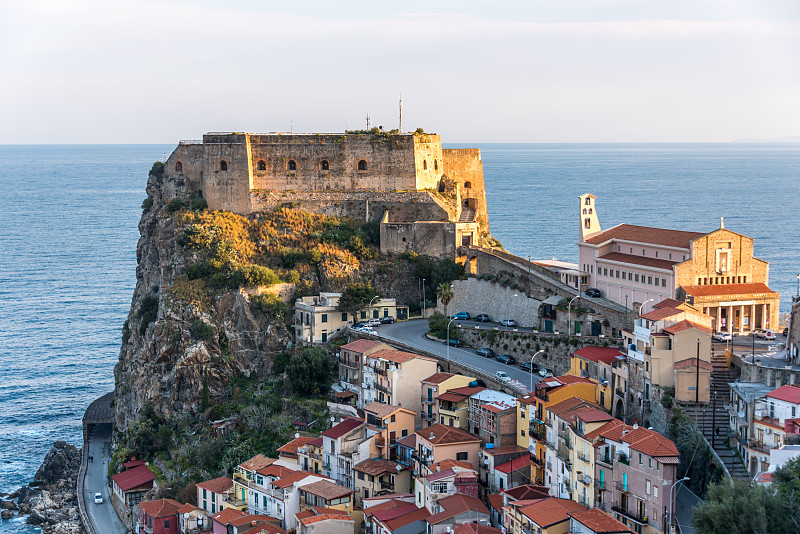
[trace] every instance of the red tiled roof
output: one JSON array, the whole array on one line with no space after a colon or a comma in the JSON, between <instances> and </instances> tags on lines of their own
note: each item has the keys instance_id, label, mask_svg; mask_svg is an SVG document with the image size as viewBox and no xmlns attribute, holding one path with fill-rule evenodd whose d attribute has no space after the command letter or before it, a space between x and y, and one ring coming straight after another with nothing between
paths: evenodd
<instances>
[{"instance_id":1,"label":"red tiled roof","mask_svg":"<svg viewBox=\"0 0 800 534\"><path fill-rule=\"evenodd\" d=\"M800 404L800 387L792 385L784 385L774 390L766 395L767 397L795 404Z\"/></svg>"},{"instance_id":2,"label":"red tiled roof","mask_svg":"<svg viewBox=\"0 0 800 534\"><path fill-rule=\"evenodd\" d=\"M280 488L285 488L290 486L297 482L301 481L308 477L314 476L324 478L328 478L321 475L308 472L304 471L294 471L284 476L279 479L272 482L271 485Z\"/></svg>"},{"instance_id":3,"label":"red tiled roof","mask_svg":"<svg viewBox=\"0 0 800 534\"><path fill-rule=\"evenodd\" d=\"M308 445L318 447L322 447L323 445L323 438L320 436L309 442Z\"/></svg>"},{"instance_id":4,"label":"red tiled roof","mask_svg":"<svg viewBox=\"0 0 800 534\"><path fill-rule=\"evenodd\" d=\"M277 452L291 455L296 455L297 449L303 446L316 439L314 436L301 436L294 439L289 442L281 447L277 449Z\"/></svg>"},{"instance_id":5,"label":"red tiled roof","mask_svg":"<svg viewBox=\"0 0 800 534\"><path fill-rule=\"evenodd\" d=\"M692 241L707 234L702 233L674 230L624 224L620 224L598 234L586 239L587 243L598 245L613 239L622 240L640 243L654 244L671 247L689 249Z\"/></svg>"},{"instance_id":6,"label":"red tiled roof","mask_svg":"<svg viewBox=\"0 0 800 534\"><path fill-rule=\"evenodd\" d=\"M479 442L480 438L458 428L450 427L437 423L414 433L417 435L433 444L446 444L468 442Z\"/></svg>"},{"instance_id":7,"label":"red tiled roof","mask_svg":"<svg viewBox=\"0 0 800 534\"><path fill-rule=\"evenodd\" d=\"M129 491L136 488L150 484L155 480L155 476L146 465L140 465L120 473L112 476L112 479L122 491Z\"/></svg>"},{"instance_id":8,"label":"red tiled roof","mask_svg":"<svg viewBox=\"0 0 800 534\"><path fill-rule=\"evenodd\" d=\"M667 298L653 305L652 308L656 309L661 308L672 308L679 309L680 306L685 305L685 303L676 299L671 298Z\"/></svg>"},{"instance_id":9,"label":"red tiled roof","mask_svg":"<svg viewBox=\"0 0 800 534\"><path fill-rule=\"evenodd\" d=\"M399 406L384 403L375 401L364 407L364 412L370 412L376 415L382 419L400 410L404 410L410 413L414 413L413 411Z\"/></svg>"},{"instance_id":10,"label":"red tiled roof","mask_svg":"<svg viewBox=\"0 0 800 534\"><path fill-rule=\"evenodd\" d=\"M158 518L171 516L175 516L183 506L178 502L172 499L159 499L153 501L141 502L140 507L147 515L155 519Z\"/></svg>"},{"instance_id":11,"label":"red tiled roof","mask_svg":"<svg viewBox=\"0 0 800 534\"><path fill-rule=\"evenodd\" d=\"M384 349L374 353L369 356L370 358L379 359L377 358L383 359L400 364L415 359L420 359L434 361L436 361L431 358L403 351L392 349Z\"/></svg>"},{"instance_id":12,"label":"red tiled roof","mask_svg":"<svg viewBox=\"0 0 800 534\"><path fill-rule=\"evenodd\" d=\"M604 411L596 409L592 409L580 411L575 413L575 416L588 423L606 421L612 420L614 418L612 416Z\"/></svg>"},{"instance_id":13,"label":"red tiled roof","mask_svg":"<svg viewBox=\"0 0 800 534\"><path fill-rule=\"evenodd\" d=\"M547 408L548 411L563 419L569 419L569 416L575 412L587 408L599 408L599 406L593 403L577 397L571 397Z\"/></svg>"},{"instance_id":14,"label":"red tiled roof","mask_svg":"<svg viewBox=\"0 0 800 534\"><path fill-rule=\"evenodd\" d=\"M503 498L501 494L490 494L487 498L490 506L497 512L502 514Z\"/></svg>"},{"instance_id":15,"label":"red tiled roof","mask_svg":"<svg viewBox=\"0 0 800 534\"><path fill-rule=\"evenodd\" d=\"M598 262L600 260L612 261L622 263L638 265L671 271L673 266L679 262L674 261L650 257L627 254L616 252L611 252L597 258Z\"/></svg>"},{"instance_id":16,"label":"red tiled roof","mask_svg":"<svg viewBox=\"0 0 800 534\"><path fill-rule=\"evenodd\" d=\"M146 462L143 460L138 460L134 459L128 462L124 463L123 462L123 466L126 470L141 465L145 465Z\"/></svg>"},{"instance_id":17,"label":"red tiled roof","mask_svg":"<svg viewBox=\"0 0 800 534\"><path fill-rule=\"evenodd\" d=\"M562 375L553 378L558 381L563 385L568 385L578 383L595 384L587 378L573 375ZM561 387L560 385L556 387Z\"/></svg>"},{"instance_id":18,"label":"red tiled roof","mask_svg":"<svg viewBox=\"0 0 800 534\"><path fill-rule=\"evenodd\" d=\"M496 470L507 474L524 468L530 466L531 462L530 456L521 456L506 462L495 467Z\"/></svg>"},{"instance_id":19,"label":"red tiled roof","mask_svg":"<svg viewBox=\"0 0 800 534\"><path fill-rule=\"evenodd\" d=\"M424 382L434 384L439 384L452 377L456 375L444 372L439 372L441 373L436 373L421 381Z\"/></svg>"},{"instance_id":20,"label":"red tiled roof","mask_svg":"<svg viewBox=\"0 0 800 534\"><path fill-rule=\"evenodd\" d=\"M553 497L548 497L526 506L522 507L519 511L540 527L545 528L569 520L569 512L574 512L582 510L586 510L586 508L578 503L570 500Z\"/></svg>"},{"instance_id":21,"label":"red tiled roof","mask_svg":"<svg viewBox=\"0 0 800 534\"><path fill-rule=\"evenodd\" d=\"M597 508L574 512L570 512L568 515L597 534L625 533L632 532L628 527L607 513Z\"/></svg>"},{"instance_id":22,"label":"red tiled roof","mask_svg":"<svg viewBox=\"0 0 800 534\"><path fill-rule=\"evenodd\" d=\"M534 499L547 498L549 495L549 487L533 484L527 484L504 490L502 493L510 498L508 499L517 500Z\"/></svg>"},{"instance_id":23,"label":"red tiled roof","mask_svg":"<svg viewBox=\"0 0 800 534\"><path fill-rule=\"evenodd\" d=\"M258 454L242 463L238 466L248 471L256 471L265 467L269 466L277 460L269 458L262 454Z\"/></svg>"},{"instance_id":24,"label":"red tiled roof","mask_svg":"<svg viewBox=\"0 0 800 534\"><path fill-rule=\"evenodd\" d=\"M505 445L507 446L502 446L490 448L486 448L481 451L485 454L494 456L497 455L501 455L517 453L529 453L529 450L527 448L516 445Z\"/></svg>"},{"instance_id":25,"label":"red tiled roof","mask_svg":"<svg viewBox=\"0 0 800 534\"><path fill-rule=\"evenodd\" d=\"M388 521L417 510L417 506L411 503L404 503L379 510L373 511L373 516L377 519L382 522Z\"/></svg>"},{"instance_id":26,"label":"red tiled roof","mask_svg":"<svg viewBox=\"0 0 800 534\"><path fill-rule=\"evenodd\" d=\"M462 523L454 529L454 534L501 534L501 530L497 528L485 525L482 525L474 523Z\"/></svg>"},{"instance_id":27,"label":"red tiled roof","mask_svg":"<svg viewBox=\"0 0 800 534\"><path fill-rule=\"evenodd\" d=\"M466 396L470 396L476 393L479 393L487 388L480 386L465 386L463 387L448 389L447 393L453 393L462 394Z\"/></svg>"},{"instance_id":28,"label":"red tiled roof","mask_svg":"<svg viewBox=\"0 0 800 534\"><path fill-rule=\"evenodd\" d=\"M188 503L180 507L177 511L178 515L179 514L189 513L196 510L200 510L199 508L195 506Z\"/></svg>"},{"instance_id":29,"label":"red tiled roof","mask_svg":"<svg viewBox=\"0 0 800 534\"><path fill-rule=\"evenodd\" d=\"M227 525L232 521L247 515L246 513L234 508L225 508L220 512L214 515L212 515L212 519L218 522L223 525Z\"/></svg>"},{"instance_id":30,"label":"red tiled roof","mask_svg":"<svg viewBox=\"0 0 800 534\"><path fill-rule=\"evenodd\" d=\"M679 309L663 307L651 311L642 315L641 314L641 318L651 321L656 321L684 313L685 313L685 310L679 310Z\"/></svg>"},{"instance_id":31,"label":"red tiled roof","mask_svg":"<svg viewBox=\"0 0 800 534\"><path fill-rule=\"evenodd\" d=\"M362 354L367 351L378 346L384 344L381 342L363 339L357 340L342 346L341 349L348 350L357 353Z\"/></svg>"},{"instance_id":32,"label":"red tiled roof","mask_svg":"<svg viewBox=\"0 0 800 534\"><path fill-rule=\"evenodd\" d=\"M224 476L202 482L196 484L197 487L203 488L213 493L223 493L229 490L233 487L233 481L229 478Z\"/></svg>"},{"instance_id":33,"label":"red tiled roof","mask_svg":"<svg viewBox=\"0 0 800 534\"><path fill-rule=\"evenodd\" d=\"M342 421L332 428L322 432L322 436L328 437L333 439L337 439L365 424L362 420L354 418L347 418Z\"/></svg>"},{"instance_id":34,"label":"red tiled roof","mask_svg":"<svg viewBox=\"0 0 800 534\"><path fill-rule=\"evenodd\" d=\"M727 284L713 285L691 286L681 286L688 296L698 297L735 296L760 295L768 294L777 296L778 294L769 289L767 285L763 283L747 283L745 284Z\"/></svg>"},{"instance_id":35,"label":"red tiled roof","mask_svg":"<svg viewBox=\"0 0 800 534\"><path fill-rule=\"evenodd\" d=\"M397 441L398 444L401 445L412 448L412 449L416 448L416 434L411 434Z\"/></svg>"},{"instance_id":36,"label":"red tiled roof","mask_svg":"<svg viewBox=\"0 0 800 534\"><path fill-rule=\"evenodd\" d=\"M310 517L304 518L299 520L302 524L308 526L308 525L330 520L335 521L346 521L353 522L354 520L347 514L342 515L340 514L333 514L327 513L325 514L321 514ZM353 527L347 527L349 529Z\"/></svg>"},{"instance_id":37,"label":"red tiled roof","mask_svg":"<svg viewBox=\"0 0 800 534\"><path fill-rule=\"evenodd\" d=\"M389 460L376 458L363 461L353 467L353 471L361 472L375 476L385 473L390 473L395 474L399 472L403 469L402 465L396 462Z\"/></svg>"},{"instance_id":38,"label":"red tiled roof","mask_svg":"<svg viewBox=\"0 0 800 534\"><path fill-rule=\"evenodd\" d=\"M335 499L354 493L353 490L337 484L328 480L322 480L299 487L302 491L313 494L327 500Z\"/></svg>"},{"instance_id":39,"label":"red tiled roof","mask_svg":"<svg viewBox=\"0 0 800 534\"><path fill-rule=\"evenodd\" d=\"M228 524L239 527L254 522L267 522L280 523L280 520L267 515L249 514L244 514L246 515L230 520Z\"/></svg>"},{"instance_id":40,"label":"red tiled roof","mask_svg":"<svg viewBox=\"0 0 800 534\"><path fill-rule=\"evenodd\" d=\"M668 327L663 329L664 331L674 335L680 332L693 328L708 334L712 334L712 330L709 328L692 322L688 320L683 320Z\"/></svg>"},{"instance_id":41,"label":"red tiled roof","mask_svg":"<svg viewBox=\"0 0 800 534\"><path fill-rule=\"evenodd\" d=\"M433 472L422 477L431 482L437 481L444 478L453 477L455 476L455 471L451 468L449 468L444 470Z\"/></svg>"},{"instance_id":42,"label":"red tiled roof","mask_svg":"<svg viewBox=\"0 0 800 534\"><path fill-rule=\"evenodd\" d=\"M448 469L455 467L458 467L469 470L474 471L475 469L473 465L467 462L450 459L447 459L432 465L431 468L434 471L440 471Z\"/></svg>"},{"instance_id":43,"label":"red tiled roof","mask_svg":"<svg viewBox=\"0 0 800 534\"><path fill-rule=\"evenodd\" d=\"M674 370L692 367L697 367L697 362L696 358L688 358L683 360L676 362L672 365ZM700 368L712 370L712 364L703 360L700 360Z\"/></svg>"},{"instance_id":44,"label":"red tiled roof","mask_svg":"<svg viewBox=\"0 0 800 534\"><path fill-rule=\"evenodd\" d=\"M654 457L667 456L679 456L678 451L674 443L669 439L654 431L641 427L639 427L622 436L622 441L629 443L631 449Z\"/></svg>"},{"instance_id":45,"label":"red tiled roof","mask_svg":"<svg viewBox=\"0 0 800 534\"><path fill-rule=\"evenodd\" d=\"M469 397L469 395L465 395L460 393L453 392L452 390L441 394L438 396L438 400L442 401L455 402L460 402Z\"/></svg>"},{"instance_id":46,"label":"red tiled roof","mask_svg":"<svg viewBox=\"0 0 800 534\"><path fill-rule=\"evenodd\" d=\"M485 505L477 498L461 494L455 494L438 500L438 504L445 510L426 519L431 524L437 524L467 511L472 511L488 515L489 512Z\"/></svg>"},{"instance_id":47,"label":"red tiled roof","mask_svg":"<svg viewBox=\"0 0 800 534\"><path fill-rule=\"evenodd\" d=\"M295 469L291 469L287 467L279 465L273 464L261 469L255 471L259 474L266 476L272 476L278 478L283 477L297 470Z\"/></svg>"},{"instance_id":48,"label":"red tiled roof","mask_svg":"<svg viewBox=\"0 0 800 534\"><path fill-rule=\"evenodd\" d=\"M582 358L595 362L601 361L606 364L610 364L617 360L617 357L622 355L619 349L614 347L603 347L585 346L575 351L574 354Z\"/></svg>"},{"instance_id":49,"label":"red tiled roof","mask_svg":"<svg viewBox=\"0 0 800 534\"><path fill-rule=\"evenodd\" d=\"M415 521L420 521L428 519L430 515L427 509L423 507L415 511L394 519L388 520L385 524L390 531L394 531L407 525Z\"/></svg>"}]
</instances>

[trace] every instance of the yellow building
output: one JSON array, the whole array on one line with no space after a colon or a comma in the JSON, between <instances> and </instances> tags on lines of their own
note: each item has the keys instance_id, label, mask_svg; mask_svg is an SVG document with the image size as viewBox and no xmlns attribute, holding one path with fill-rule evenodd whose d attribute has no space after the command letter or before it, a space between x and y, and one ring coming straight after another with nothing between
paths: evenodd
<instances>
[{"instance_id":1,"label":"yellow building","mask_svg":"<svg viewBox=\"0 0 800 534\"><path fill-rule=\"evenodd\" d=\"M255 479L257 471L273 464L277 460L268 458L262 454L258 454L235 468L233 478L233 490L231 498L225 504L225 508L235 508L239 510L246 511L249 494L249 488L251 484Z\"/></svg>"},{"instance_id":2,"label":"yellow building","mask_svg":"<svg viewBox=\"0 0 800 534\"><path fill-rule=\"evenodd\" d=\"M588 433L598 429L614 418L600 409L588 408L574 413L574 422L569 428L574 455L574 460L571 464L570 475L570 480L574 481L573 490L573 499L582 505L591 508L595 506L594 478L595 474L595 446L593 442L584 438Z\"/></svg>"},{"instance_id":3,"label":"yellow building","mask_svg":"<svg viewBox=\"0 0 800 534\"><path fill-rule=\"evenodd\" d=\"M543 499L516 501L511 501L504 508L504 519L503 523L506 527L505 532L509 534L565 534L569 533L570 519L568 513L587 509L572 500L550 497Z\"/></svg>"},{"instance_id":4,"label":"yellow building","mask_svg":"<svg viewBox=\"0 0 800 534\"><path fill-rule=\"evenodd\" d=\"M421 381L421 398L422 404L421 415L423 428L438 422L442 424L448 424L449 419L440 418L439 410L440 404L438 400L438 396L454 388L467 387L476 378L467 376L441 372L432 375ZM462 428L467 428L458 425L450 424L448 426L458 426ZM446 417L453 417L453 414L449 413ZM466 421L466 415L463 420Z\"/></svg>"},{"instance_id":5,"label":"yellow building","mask_svg":"<svg viewBox=\"0 0 800 534\"><path fill-rule=\"evenodd\" d=\"M571 367L568 373L569 375L587 378L596 385L594 402L610 412L612 408L614 388L620 385L615 383L615 376L613 372L613 364L623 362L627 357L615 347L604 347L586 346L575 351L571 358Z\"/></svg>"},{"instance_id":6,"label":"yellow building","mask_svg":"<svg viewBox=\"0 0 800 534\"><path fill-rule=\"evenodd\" d=\"M381 458L394 461L397 457L397 441L413 433L415 425L415 412L401 407L377 402L373 402L364 408L365 416L364 420L368 427L377 432L372 438L370 445L370 458Z\"/></svg>"},{"instance_id":7,"label":"yellow building","mask_svg":"<svg viewBox=\"0 0 800 534\"><path fill-rule=\"evenodd\" d=\"M357 534L364 517L363 511L355 509L355 505L353 501L354 490L345 487L326 480L322 480L299 487L301 512L317 507L330 508L347 512L355 522L353 534Z\"/></svg>"},{"instance_id":8,"label":"yellow building","mask_svg":"<svg viewBox=\"0 0 800 534\"><path fill-rule=\"evenodd\" d=\"M396 493L408 493L411 488L411 474L409 469L398 463L390 460L375 458L371 458L354 465L354 471L355 497L357 506L363 506L363 499Z\"/></svg>"},{"instance_id":9,"label":"yellow building","mask_svg":"<svg viewBox=\"0 0 800 534\"><path fill-rule=\"evenodd\" d=\"M319 474L322 470L322 461L323 441L323 437L318 437L313 440L300 447L297 449L298 463L302 470L312 473Z\"/></svg>"},{"instance_id":10,"label":"yellow building","mask_svg":"<svg viewBox=\"0 0 800 534\"><path fill-rule=\"evenodd\" d=\"M440 423L449 426L469 430L469 400L471 395L481 392L485 388L478 386L461 387L453 388L439 395L438 402L438 415Z\"/></svg>"}]
</instances>

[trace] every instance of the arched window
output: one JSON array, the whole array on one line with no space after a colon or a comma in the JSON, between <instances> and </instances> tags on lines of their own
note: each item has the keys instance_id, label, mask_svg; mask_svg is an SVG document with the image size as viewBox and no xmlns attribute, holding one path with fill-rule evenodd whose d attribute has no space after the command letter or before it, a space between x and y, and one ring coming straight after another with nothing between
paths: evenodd
<instances>
[{"instance_id":1,"label":"arched window","mask_svg":"<svg viewBox=\"0 0 800 534\"><path fill-rule=\"evenodd\" d=\"M177 172L181 172L183 171L182 166L182 164L179 160L175 165L175 171Z\"/></svg>"},{"instance_id":2,"label":"arched window","mask_svg":"<svg viewBox=\"0 0 800 534\"><path fill-rule=\"evenodd\" d=\"M438 160L434 160L434 170L438 171Z\"/></svg>"},{"instance_id":3,"label":"arched window","mask_svg":"<svg viewBox=\"0 0 800 534\"><path fill-rule=\"evenodd\" d=\"M227 171L228 169L228 165L227 161L223 160L221 160L219 164L219 170L223 171Z\"/></svg>"},{"instance_id":4,"label":"arched window","mask_svg":"<svg viewBox=\"0 0 800 534\"><path fill-rule=\"evenodd\" d=\"M366 171L367 169L367 162L364 160L360 160L358 163L358 167L357 167L359 171Z\"/></svg>"},{"instance_id":5,"label":"arched window","mask_svg":"<svg viewBox=\"0 0 800 534\"><path fill-rule=\"evenodd\" d=\"M290 160L288 163L288 170L292 171L296 170L297 166L295 161L294 160Z\"/></svg>"},{"instance_id":6,"label":"arched window","mask_svg":"<svg viewBox=\"0 0 800 534\"><path fill-rule=\"evenodd\" d=\"M425 160L423 160L423 170L427 170L427 161Z\"/></svg>"},{"instance_id":7,"label":"arched window","mask_svg":"<svg viewBox=\"0 0 800 534\"><path fill-rule=\"evenodd\" d=\"M259 160L257 163L257 170L260 171L265 171L266 169L266 164L264 160Z\"/></svg>"},{"instance_id":8,"label":"arched window","mask_svg":"<svg viewBox=\"0 0 800 534\"><path fill-rule=\"evenodd\" d=\"M467 189L471 189L471 183L470 181L466 181L464 184L464 188Z\"/></svg>"},{"instance_id":9,"label":"arched window","mask_svg":"<svg viewBox=\"0 0 800 534\"><path fill-rule=\"evenodd\" d=\"M329 169L329 162L326 160L322 160L320 163L320 169L323 171L328 171Z\"/></svg>"}]
</instances>

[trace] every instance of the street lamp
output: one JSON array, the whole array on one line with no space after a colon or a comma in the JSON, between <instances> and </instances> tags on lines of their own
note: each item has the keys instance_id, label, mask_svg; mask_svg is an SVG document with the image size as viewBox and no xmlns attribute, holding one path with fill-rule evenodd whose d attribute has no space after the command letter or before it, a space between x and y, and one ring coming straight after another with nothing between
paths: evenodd
<instances>
[{"instance_id":1,"label":"street lamp","mask_svg":"<svg viewBox=\"0 0 800 534\"><path fill-rule=\"evenodd\" d=\"M540 354L546 352L543 350L536 352L531 358L530 362L531 366L530 371L530 384L529 393L533 393L533 362L536 356Z\"/></svg>"},{"instance_id":2,"label":"street lamp","mask_svg":"<svg viewBox=\"0 0 800 534\"><path fill-rule=\"evenodd\" d=\"M372 302L376 299L380 298L380 296L379 295L375 295L370 301L368 308L368 321L372 319L371 308Z\"/></svg>"},{"instance_id":3,"label":"street lamp","mask_svg":"<svg viewBox=\"0 0 800 534\"><path fill-rule=\"evenodd\" d=\"M651 301L652 301L656 300L653 298L651 298L640 304L639 309L639 316L643 315L642 314L642 310L645 304L646 304Z\"/></svg>"},{"instance_id":4,"label":"street lamp","mask_svg":"<svg viewBox=\"0 0 800 534\"><path fill-rule=\"evenodd\" d=\"M571 312L571 308L572 302L576 299L580 298L580 294L574 297L569 301L568 308L568 336L572 336L572 331Z\"/></svg>"},{"instance_id":5,"label":"street lamp","mask_svg":"<svg viewBox=\"0 0 800 534\"><path fill-rule=\"evenodd\" d=\"M669 523L669 527L670 533L672 530L672 523L674 522L673 517L673 510L674 498L673 491L676 485L682 482L689 481L691 477L685 477L672 484L670 491L670 506Z\"/></svg>"},{"instance_id":6,"label":"street lamp","mask_svg":"<svg viewBox=\"0 0 800 534\"><path fill-rule=\"evenodd\" d=\"M423 312L422 318L425 319L426 317L426 305L425 284L425 278L422 278L422 290L423 288L422 295L423 300L422 305L422 314Z\"/></svg>"},{"instance_id":7,"label":"street lamp","mask_svg":"<svg viewBox=\"0 0 800 534\"><path fill-rule=\"evenodd\" d=\"M797 277L797 296L800 297L800 274L798 274Z\"/></svg>"},{"instance_id":8,"label":"street lamp","mask_svg":"<svg viewBox=\"0 0 800 534\"><path fill-rule=\"evenodd\" d=\"M447 360L450 361L449 355L450 343L450 339L449 332L451 323L456 319L452 318L451 318L448 323L447 328L447 342L446 340L447 345L446 350Z\"/></svg>"}]
</instances>

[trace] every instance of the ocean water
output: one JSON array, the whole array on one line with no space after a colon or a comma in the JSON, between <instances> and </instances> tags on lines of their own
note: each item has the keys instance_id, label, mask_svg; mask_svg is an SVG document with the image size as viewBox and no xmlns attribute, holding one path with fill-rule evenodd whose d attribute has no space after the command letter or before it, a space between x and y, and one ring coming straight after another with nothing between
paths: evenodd
<instances>
[{"instance_id":1,"label":"ocean water","mask_svg":"<svg viewBox=\"0 0 800 534\"><path fill-rule=\"evenodd\" d=\"M0 492L9 492L30 481L54 439L81 444L81 417L88 403L113 388L113 367L118 357L122 325L127 314L134 285L140 208L149 167L174 147L162 145L56 146L0 146L0 417ZM577 196L588 191L596 195L599 218L603 229L622 222L695 231L713 231L722 216L727 228L756 238L756 255L770 262L770 287L782 293L782 310L788 310L789 295L795 293L800 264L800 230L796 207L800 200L800 144L717 144L621 145L471 144L482 149L491 231L512 253L537 259L575 260L578 218ZM34 532L20 520L0 522L0 533Z\"/></svg>"}]
</instances>

